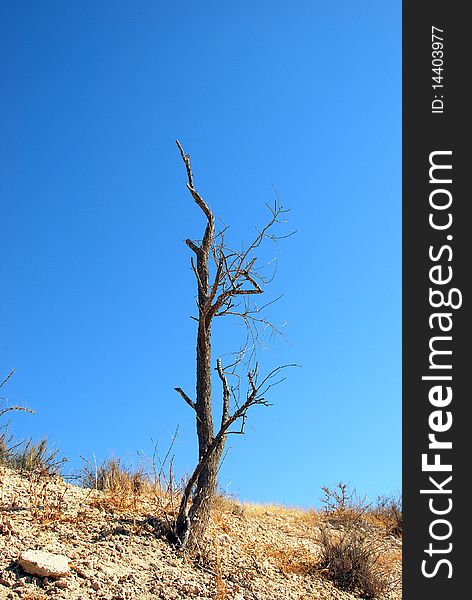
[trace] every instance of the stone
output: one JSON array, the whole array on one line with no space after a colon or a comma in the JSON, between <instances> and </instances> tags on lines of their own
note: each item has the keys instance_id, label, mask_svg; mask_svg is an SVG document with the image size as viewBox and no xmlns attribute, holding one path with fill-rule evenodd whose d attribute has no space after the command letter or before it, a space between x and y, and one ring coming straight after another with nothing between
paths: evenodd
<instances>
[{"instance_id":1,"label":"stone","mask_svg":"<svg viewBox=\"0 0 472 600\"><path fill-rule=\"evenodd\" d=\"M229 535L225 533L224 533L220 535L219 534L218 539L222 545L229 545L233 542L232 541Z\"/></svg>"},{"instance_id":2,"label":"stone","mask_svg":"<svg viewBox=\"0 0 472 600\"><path fill-rule=\"evenodd\" d=\"M54 554L40 550L27 550L20 555L18 562L24 571L29 574L44 577L58 578L69 574L70 570L69 565L69 559L66 555Z\"/></svg>"}]
</instances>

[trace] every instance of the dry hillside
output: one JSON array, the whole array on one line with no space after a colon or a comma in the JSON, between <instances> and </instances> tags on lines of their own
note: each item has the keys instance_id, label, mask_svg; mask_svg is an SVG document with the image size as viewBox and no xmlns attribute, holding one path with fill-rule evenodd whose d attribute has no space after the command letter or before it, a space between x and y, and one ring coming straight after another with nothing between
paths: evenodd
<instances>
[{"instance_id":1,"label":"dry hillside","mask_svg":"<svg viewBox=\"0 0 472 600\"><path fill-rule=\"evenodd\" d=\"M346 600L360 596L335 587L329 579L329 567L320 564L322 529L333 540L339 539L346 527L342 520L330 519L314 511L304 511L276 506L250 505L219 497L215 503L207 544L198 563L172 547L162 536L161 520L172 511L172 498L164 498L146 486L106 492L86 489L65 483L59 476L18 472L0 464L0 598L37 600L45 598L85 600L90 599L116 600L161 598L170 599L232 599L244 600L333 599ZM383 523L366 514L360 526L369 546L375 549L375 573L385 578L386 584L380 598L400 599L401 539L387 532ZM38 549L69 557L70 574L57 579L27 575L17 563L21 552Z\"/></svg>"}]
</instances>

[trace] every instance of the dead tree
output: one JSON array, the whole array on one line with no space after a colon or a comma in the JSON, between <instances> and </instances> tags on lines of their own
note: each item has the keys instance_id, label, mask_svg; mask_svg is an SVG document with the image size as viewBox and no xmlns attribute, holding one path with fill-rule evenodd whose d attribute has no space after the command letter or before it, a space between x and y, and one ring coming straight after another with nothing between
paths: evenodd
<instances>
[{"instance_id":1,"label":"dead tree","mask_svg":"<svg viewBox=\"0 0 472 600\"><path fill-rule=\"evenodd\" d=\"M193 401L179 386L175 389L195 413L199 455L198 462L183 491L174 533L179 545L194 550L198 550L209 522L211 504L216 492L218 470L227 436L234 433L243 434L248 410L255 405L268 405L265 395L270 388L282 380L278 376L281 370L289 365L278 367L264 377L259 376L259 369L254 357L254 346L260 327L277 329L261 315L261 309L251 300L262 293L272 277L267 277L259 266L253 252L267 239L277 240L288 236L277 236L272 232L274 225L285 222L283 218L285 211L277 201L270 209L270 219L246 247L238 250L230 249L225 242L225 228L217 233L215 229L215 215L196 189L189 156L177 140L178 147L187 172L187 187L194 201L204 215L206 222L203 238L198 241L184 240L192 252L191 265L196 280L198 316L196 355L196 395ZM214 320L224 316L231 316L242 319L246 326L247 340L226 366L219 358L216 362L216 371L221 383L221 419L216 433L212 399L212 377L211 333ZM241 399L241 384L232 385L229 380L233 377L239 377L241 365L245 368L247 387Z\"/></svg>"}]
</instances>

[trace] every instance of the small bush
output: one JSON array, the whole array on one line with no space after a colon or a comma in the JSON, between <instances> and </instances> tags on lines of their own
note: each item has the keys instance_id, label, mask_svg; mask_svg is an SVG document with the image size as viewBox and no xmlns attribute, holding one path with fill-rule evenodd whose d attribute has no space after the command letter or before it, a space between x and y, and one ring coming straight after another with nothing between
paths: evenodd
<instances>
[{"instance_id":1,"label":"small bush","mask_svg":"<svg viewBox=\"0 0 472 600\"><path fill-rule=\"evenodd\" d=\"M319 566L325 574L339 589L355 593L366 599L376 599L388 588L388 581L379 564L380 551L373 543L369 542L364 531L357 524L347 528L342 533L329 531L326 527L321 530L320 540L321 552Z\"/></svg>"}]
</instances>

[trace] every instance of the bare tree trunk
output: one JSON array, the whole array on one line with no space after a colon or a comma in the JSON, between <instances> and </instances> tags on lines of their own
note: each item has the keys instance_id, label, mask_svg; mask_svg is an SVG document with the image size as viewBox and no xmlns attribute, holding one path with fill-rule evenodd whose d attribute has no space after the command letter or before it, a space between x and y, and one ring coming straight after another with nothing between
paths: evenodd
<instances>
[{"instance_id":1,"label":"bare tree trunk","mask_svg":"<svg viewBox=\"0 0 472 600\"><path fill-rule=\"evenodd\" d=\"M196 424L198 440L199 462L214 438L214 427L212 415L211 355L211 323L205 323L205 319L200 319L197 337L196 360ZM218 467L224 440L220 444L221 449L210 457L202 469L196 483L196 489L188 515L188 522L190 530L186 546L192 550L196 550L201 543L209 522L211 503L216 492Z\"/></svg>"},{"instance_id":2,"label":"bare tree trunk","mask_svg":"<svg viewBox=\"0 0 472 600\"><path fill-rule=\"evenodd\" d=\"M224 438L218 448L212 455L203 469L197 481L196 488L196 492L193 498L188 517L190 528L186 546L191 550L195 551L201 548L201 544L209 523L212 503L216 493L218 469L224 444Z\"/></svg>"},{"instance_id":3,"label":"bare tree trunk","mask_svg":"<svg viewBox=\"0 0 472 600\"><path fill-rule=\"evenodd\" d=\"M199 466L206 451L214 440L214 431L212 397L211 366L211 320L207 314L207 304L210 293L209 286L209 245L205 244L205 239L212 242L214 233L213 214L208 222L204 240L196 252L196 267L195 271L198 285L198 297L199 319L196 350L196 400L194 406L196 417L196 425L198 441ZM209 523L211 504L216 492L218 467L224 445L223 437L215 450L202 466L195 484L195 491L190 509L182 505L177 522L177 535L181 544L192 550L197 550L200 546Z\"/></svg>"},{"instance_id":4,"label":"bare tree trunk","mask_svg":"<svg viewBox=\"0 0 472 600\"><path fill-rule=\"evenodd\" d=\"M217 475L227 435L231 433L243 433L247 410L254 405L268 405L263 394L275 384L268 383L284 366L273 370L261 383L257 383L258 368L247 371L248 387L245 401L240 404L228 382L221 360L216 361L216 369L223 386L221 423L215 436L212 399L211 360L211 328L213 317L227 315L239 316L254 336L253 326L272 326L269 322L261 318L257 307L251 309L247 299L263 292L261 285L267 282L254 265L256 261L252 254L265 238L278 239L266 233L277 222L284 211L277 203L271 211L272 216L267 225L261 229L246 250L230 251L224 241L224 230L215 236L215 218L210 208L195 189L189 154L185 154L181 145L177 142L187 173L187 187L195 202L204 214L207 221L203 238L199 244L187 238L186 244L192 251L191 265L196 279L198 291L198 324L196 354L196 398L193 402L181 388L174 388L195 412L199 457L198 462L184 489L176 522L175 534L180 545L194 551L201 549L204 536L209 523L211 507L217 488ZM230 431L230 427L237 421L241 423L241 430ZM231 415L230 404L232 393L237 408ZM211 284L209 261L212 261L214 274ZM243 304L238 303L243 298Z\"/></svg>"}]
</instances>

